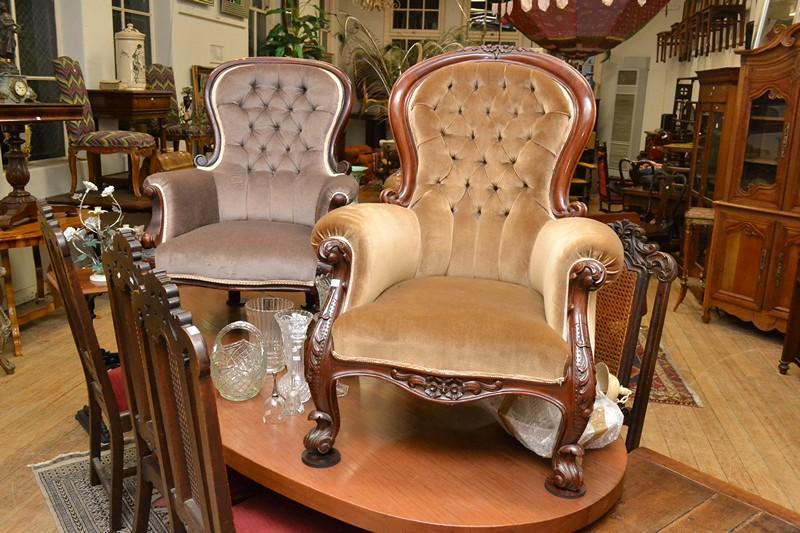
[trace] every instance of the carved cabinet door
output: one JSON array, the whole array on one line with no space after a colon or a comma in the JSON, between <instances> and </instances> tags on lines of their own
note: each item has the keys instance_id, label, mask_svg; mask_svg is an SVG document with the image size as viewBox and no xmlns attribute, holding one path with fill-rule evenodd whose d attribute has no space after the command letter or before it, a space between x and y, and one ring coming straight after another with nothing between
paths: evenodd
<instances>
[{"instance_id":1,"label":"carved cabinet door","mask_svg":"<svg viewBox=\"0 0 800 533\"><path fill-rule=\"evenodd\" d=\"M779 315L783 318L788 317L793 291L794 281L797 275L798 262L800 258L800 222L792 223L779 223L776 228L771 260L770 264L763 309L768 312Z\"/></svg>"},{"instance_id":2,"label":"carved cabinet door","mask_svg":"<svg viewBox=\"0 0 800 533\"><path fill-rule=\"evenodd\" d=\"M792 142L797 88L792 86L789 80L777 80L765 86L758 84L746 86L749 92L745 107L739 111L744 115L739 123L736 141L737 147L734 151L734 172L735 178L731 184L731 202L776 209L781 208L786 182L786 178L792 164Z\"/></svg>"},{"instance_id":3,"label":"carved cabinet door","mask_svg":"<svg viewBox=\"0 0 800 533\"><path fill-rule=\"evenodd\" d=\"M727 301L747 309L756 310L760 309L768 274L769 252L772 239L774 222L768 218L759 217L749 213L736 213L721 211L718 228L719 234L715 236L715 244L713 252L716 256L714 262L714 275L711 276L709 289L715 298Z\"/></svg>"}]
</instances>

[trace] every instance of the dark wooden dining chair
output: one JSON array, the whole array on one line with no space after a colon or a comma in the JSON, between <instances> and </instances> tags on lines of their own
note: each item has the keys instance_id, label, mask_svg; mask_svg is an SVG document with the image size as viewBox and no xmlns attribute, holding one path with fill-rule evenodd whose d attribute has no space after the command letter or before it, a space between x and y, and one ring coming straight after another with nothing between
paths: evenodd
<instances>
[{"instance_id":1,"label":"dark wooden dining chair","mask_svg":"<svg viewBox=\"0 0 800 533\"><path fill-rule=\"evenodd\" d=\"M80 359L87 387L89 414L90 468L90 481L92 485L102 484L108 495L110 502L109 528L112 532L122 527L122 478L133 473L133 469L125 469L123 464L124 448L123 434L131 429L131 418L120 367L107 370L92 321L92 317L87 303L83 296L77 270L71 258L70 247L49 205L43 200L39 200L39 220L43 237L50 259L50 263L57 280L58 288ZM103 418L108 429L111 464L109 470L104 466L101 457L101 430Z\"/></svg>"},{"instance_id":2,"label":"dark wooden dining chair","mask_svg":"<svg viewBox=\"0 0 800 533\"><path fill-rule=\"evenodd\" d=\"M149 264L143 260L141 247L131 232L121 232L114 237L112 248L103 254L103 265L106 278L120 361L125 379L128 403L136 446L137 478L137 489L132 530L136 533L147 531L154 488L166 496L164 501L173 524L175 516L168 490L168 482L165 478L168 474L165 436L154 429L149 389L153 387L152 367L147 359L144 348L146 341L139 316L134 313L132 298L134 294L141 291L141 273L150 269Z\"/></svg>"},{"instance_id":3,"label":"dark wooden dining chair","mask_svg":"<svg viewBox=\"0 0 800 533\"><path fill-rule=\"evenodd\" d=\"M668 305L671 284L677 275L677 264L671 255L659 251L657 244L648 242L643 228L627 220L621 220L608 224L618 235L623 243L625 268L617 279L598 290L596 302L595 362L605 362L611 373L617 376L622 386L630 387L638 364L638 375L632 404L623 409L627 428L626 447L629 452L639 446ZM643 329L643 319L648 312L648 289L653 278L657 282L647 327Z\"/></svg>"},{"instance_id":4,"label":"dark wooden dining chair","mask_svg":"<svg viewBox=\"0 0 800 533\"><path fill-rule=\"evenodd\" d=\"M163 271L153 271L141 259L141 248L132 236L121 233L114 238L111 250L104 255L104 262L114 303L113 310L121 318L126 318L128 335L118 337L126 347L134 339L142 345L136 350L121 351L122 365L132 366L122 353L137 353L146 371L143 377L147 402L137 401L140 417L142 404L150 405L148 422L150 435L157 435L152 447L160 456L144 463L143 470L160 465L160 485L150 477L144 481L148 484L138 498L137 517L144 518L145 494L149 495L154 484L164 496L171 513L172 531L215 533L271 531L351 531L350 526L305 507L275 493L265 492L233 506L229 481L222 453L222 444L216 408L216 395L210 377L209 361L205 343L199 331L192 323L191 314L180 308L178 287L170 282ZM130 316L123 313L129 300ZM137 430L137 445L141 441Z\"/></svg>"}]
</instances>

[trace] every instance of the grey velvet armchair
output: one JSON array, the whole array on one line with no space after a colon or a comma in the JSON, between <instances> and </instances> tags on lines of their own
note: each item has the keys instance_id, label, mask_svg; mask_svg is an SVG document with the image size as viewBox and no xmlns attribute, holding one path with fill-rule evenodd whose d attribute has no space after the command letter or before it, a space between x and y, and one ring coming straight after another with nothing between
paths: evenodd
<instances>
[{"instance_id":1,"label":"grey velvet armchair","mask_svg":"<svg viewBox=\"0 0 800 533\"><path fill-rule=\"evenodd\" d=\"M309 60L265 57L236 60L217 67L208 79L205 98L215 138L215 149L210 158L198 155L195 168L151 175L145 182L145 192L153 201L152 218L144 240L146 246L156 246L155 261L175 282L229 289L229 303L238 303L238 290L303 290L312 301L316 296L314 283L318 261L310 244L312 225L331 209L354 201L358 183L346 173L348 164L335 161L334 146L349 120L353 90L346 75L330 64Z\"/></svg>"}]
</instances>

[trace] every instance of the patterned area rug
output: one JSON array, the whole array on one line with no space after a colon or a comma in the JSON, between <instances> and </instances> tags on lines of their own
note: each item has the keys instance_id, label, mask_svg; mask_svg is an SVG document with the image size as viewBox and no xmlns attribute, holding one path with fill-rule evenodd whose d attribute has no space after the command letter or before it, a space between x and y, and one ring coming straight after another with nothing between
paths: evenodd
<instances>
[{"instance_id":1,"label":"patterned area rug","mask_svg":"<svg viewBox=\"0 0 800 533\"><path fill-rule=\"evenodd\" d=\"M109 507L107 495L102 485L92 486L89 481L89 452L78 452L63 455L49 461L30 466L46 501L59 531L65 533L106 533L109 529ZM122 532L131 532L136 486L135 476L129 476L123 481ZM156 509L151 513L148 533L169 533L168 520L165 509ZM135 448L128 446L125 451L125 465L135 464ZM109 457L107 453L103 456L104 462L108 462Z\"/></svg>"},{"instance_id":2,"label":"patterned area rug","mask_svg":"<svg viewBox=\"0 0 800 533\"><path fill-rule=\"evenodd\" d=\"M662 344L659 348L650 396L650 401L667 404L697 407L703 407L699 396L685 381L675 367L668 354L664 349ZM636 352L636 357L631 374L631 388L635 390L639 375L641 364L641 359L644 348L645 337L642 333Z\"/></svg>"}]
</instances>

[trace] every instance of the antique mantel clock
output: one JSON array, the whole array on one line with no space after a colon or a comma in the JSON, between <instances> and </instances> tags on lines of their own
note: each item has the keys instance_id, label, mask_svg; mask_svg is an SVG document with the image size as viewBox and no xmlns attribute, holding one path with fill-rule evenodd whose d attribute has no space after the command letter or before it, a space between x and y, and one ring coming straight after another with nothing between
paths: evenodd
<instances>
[{"instance_id":1,"label":"antique mantel clock","mask_svg":"<svg viewBox=\"0 0 800 533\"><path fill-rule=\"evenodd\" d=\"M31 102L36 101L36 94L30 87L25 78L21 76L15 61L16 43L16 35L19 30L19 26L10 15L7 2L0 2L0 104Z\"/></svg>"}]
</instances>

